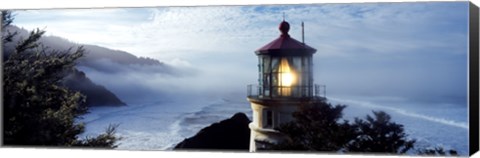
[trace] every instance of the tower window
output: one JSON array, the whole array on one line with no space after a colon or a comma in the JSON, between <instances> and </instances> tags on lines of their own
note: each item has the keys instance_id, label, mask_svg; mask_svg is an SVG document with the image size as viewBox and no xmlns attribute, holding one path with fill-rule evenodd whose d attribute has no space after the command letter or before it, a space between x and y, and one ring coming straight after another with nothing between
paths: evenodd
<instances>
[{"instance_id":1,"label":"tower window","mask_svg":"<svg viewBox=\"0 0 480 158\"><path fill-rule=\"evenodd\" d=\"M266 127L272 127L273 129L273 112L271 110L267 110L266 113Z\"/></svg>"}]
</instances>

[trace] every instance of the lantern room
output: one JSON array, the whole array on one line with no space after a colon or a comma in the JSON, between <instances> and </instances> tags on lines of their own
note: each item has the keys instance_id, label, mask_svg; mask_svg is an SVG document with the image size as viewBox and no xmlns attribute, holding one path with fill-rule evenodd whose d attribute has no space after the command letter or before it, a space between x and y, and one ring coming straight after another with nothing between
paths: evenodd
<instances>
[{"instance_id":1,"label":"lantern room","mask_svg":"<svg viewBox=\"0 0 480 158\"><path fill-rule=\"evenodd\" d=\"M315 96L314 91L312 68L312 56L317 50L290 37L289 33L290 26L288 22L282 21L279 26L281 36L257 50L255 52L258 57L258 67L259 75L258 80L259 84L257 88L258 97L263 98L302 98Z\"/></svg>"}]
</instances>

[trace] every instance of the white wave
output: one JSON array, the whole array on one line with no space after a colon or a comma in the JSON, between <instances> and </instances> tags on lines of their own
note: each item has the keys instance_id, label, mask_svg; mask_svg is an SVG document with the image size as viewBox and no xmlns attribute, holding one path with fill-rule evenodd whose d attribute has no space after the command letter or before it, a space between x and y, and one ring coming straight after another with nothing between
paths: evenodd
<instances>
[{"instance_id":1,"label":"white wave","mask_svg":"<svg viewBox=\"0 0 480 158\"><path fill-rule=\"evenodd\" d=\"M434 117L422 114L420 114L410 111L398 108L385 106L380 105L369 102L363 101L345 99L333 98L330 97L329 99L337 102L344 103L350 103L354 105L357 105L365 107L380 109L384 109L396 112L405 116L413 117L422 119L451 126L467 129L469 128L468 123L445 119L443 118Z\"/></svg>"}]
</instances>

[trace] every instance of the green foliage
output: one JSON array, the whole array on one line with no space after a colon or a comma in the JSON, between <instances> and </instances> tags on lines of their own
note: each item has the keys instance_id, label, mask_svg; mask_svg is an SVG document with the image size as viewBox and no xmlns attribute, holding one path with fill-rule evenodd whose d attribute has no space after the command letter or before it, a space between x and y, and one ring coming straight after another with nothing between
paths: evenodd
<instances>
[{"instance_id":1,"label":"green foliage","mask_svg":"<svg viewBox=\"0 0 480 158\"><path fill-rule=\"evenodd\" d=\"M384 112L373 112L374 117L366 116L366 121L356 118L354 124L341 119L343 109L347 106L341 105L333 106L325 101L321 101L309 106L305 106L293 114L295 121L281 125L277 130L288 136L290 140L277 144L273 144L270 149L275 150L299 150L303 151L356 152L376 152L401 154L413 148L414 140L407 140L407 135L404 133L402 125L391 122L389 115Z\"/></svg>"},{"instance_id":2,"label":"green foliage","mask_svg":"<svg viewBox=\"0 0 480 158\"><path fill-rule=\"evenodd\" d=\"M413 148L415 140L406 140L407 136L404 132L403 125L398 124L391 121L391 117L386 113L382 111L379 112L373 111L374 117L367 115L366 117L366 121L356 118L353 126L356 131L356 137L347 147L347 151L358 152L371 152L394 153L400 153L402 154Z\"/></svg>"},{"instance_id":3,"label":"green foliage","mask_svg":"<svg viewBox=\"0 0 480 158\"><path fill-rule=\"evenodd\" d=\"M273 149L282 150L295 150L318 151L336 151L342 149L346 143L354 137L350 124L346 121L339 123L342 116L342 111L346 106L341 105L333 106L331 104L324 102L320 102L312 106L300 106L304 108L293 114L295 121L281 125L277 130L287 135L292 140L273 146Z\"/></svg>"},{"instance_id":4,"label":"green foliage","mask_svg":"<svg viewBox=\"0 0 480 158\"><path fill-rule=\"evenodd\" d=\"M60 146L99 146L113 148L115 141L119 140L114 136L115 126L109 127L106 133L95 138L88 138L85 140L80 140L76 137L84 131L84 124L75 122L75 119L88 111L84 106L86 97L78 92L72 91L62 86L61 82L69 72L74 71L75 61L83 56L84 50L81 46L74 50L70 49L62 51L54 50L50 50L41 45L38 41L45 32L37 29L31 32L29 37L19 42L16 47L15 52L11 53L7 59L3 62L3 85L4 133L4 145L37 145ZM5 19L6 14L2 13L2 19Z\"/></svg>"},{"instance_id":5,"label":"green foliage","mask_svg":"<svg viewBox=\"0 0 480 158\"><path fill-rule=\"evenodd\" d=\"M37 40L45 32L37 30L31 32L31 36L19 44L16 49L17 51L11 54L4 63L4 79L3 86L5 93L4 92L5 128L5 144L54 145L65 145L72 144L75 140L75 136L83 131L83 125L74 125L74 118L77 116L86 112L82 107L85 97L77 92L73 92L56 84L65 76L67 72L73 68L75 60L82 56L83 49L79 48L74 53L70 54L66 52L59 53L45 54L44 49L25 52L27 50L38 47Z\"/></svg>"},{"instance_id":6,"label":"green foliage","mask_svg":"<svg viewBox=\"0 0 480 158\"><path fill-rule=\"evenodd\" d=\"M7 10L3 10L1 11L2 17L2 27L1 27L2 29L6 27L7 26L8 26L13 22L14 18L11 12L12 11Z\"/></svg>"},{"instance_id":7,"label":"green foliage","mask_svg":"<svg viewBox=\"0 0 480 158\"><path fill-rule=\"evenodd\" d=\"M1 22L1 27L0 29L3 30L13 22L14 18L14 17L11 12L11 11L6 10L2 10L1 13L2 17ZM2 32L2 42L6 43L7 42L11 42L13 37L18 33L16 32L12 33L7 31L8 32Z\"/></svg>"},{"instance_id":8,"label":"green foliage","mask_svg":"<svg viewBox=\"0 0 480 158\"><path fill-rule=\"evenodd\" d=\"M115 132L118 125L109 125L111 126L107 127L106 132L103 134L101 134L96 137L91 137L87 136L84 140L80 141L77 142L74 146L86 147L105 148L117 148L116 141L122 139L115 136Z\"/></svg>"}]
</instances>

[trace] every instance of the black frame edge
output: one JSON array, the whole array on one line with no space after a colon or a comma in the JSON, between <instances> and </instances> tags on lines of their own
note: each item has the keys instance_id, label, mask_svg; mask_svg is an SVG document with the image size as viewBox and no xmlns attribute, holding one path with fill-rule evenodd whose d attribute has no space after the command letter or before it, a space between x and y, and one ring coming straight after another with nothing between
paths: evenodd
<instances>
[{"instance_id":1,"label":"black frame edge","mask_svg":"<svg viewBox=\"0 0 480 158\"><path fill-rule=\"evenodd\" d=\"M471 156L476 153L479 149L479 114L479 8L474 4L470 1L469 8L469 155Z\"/></svg>"}]
</instances>

